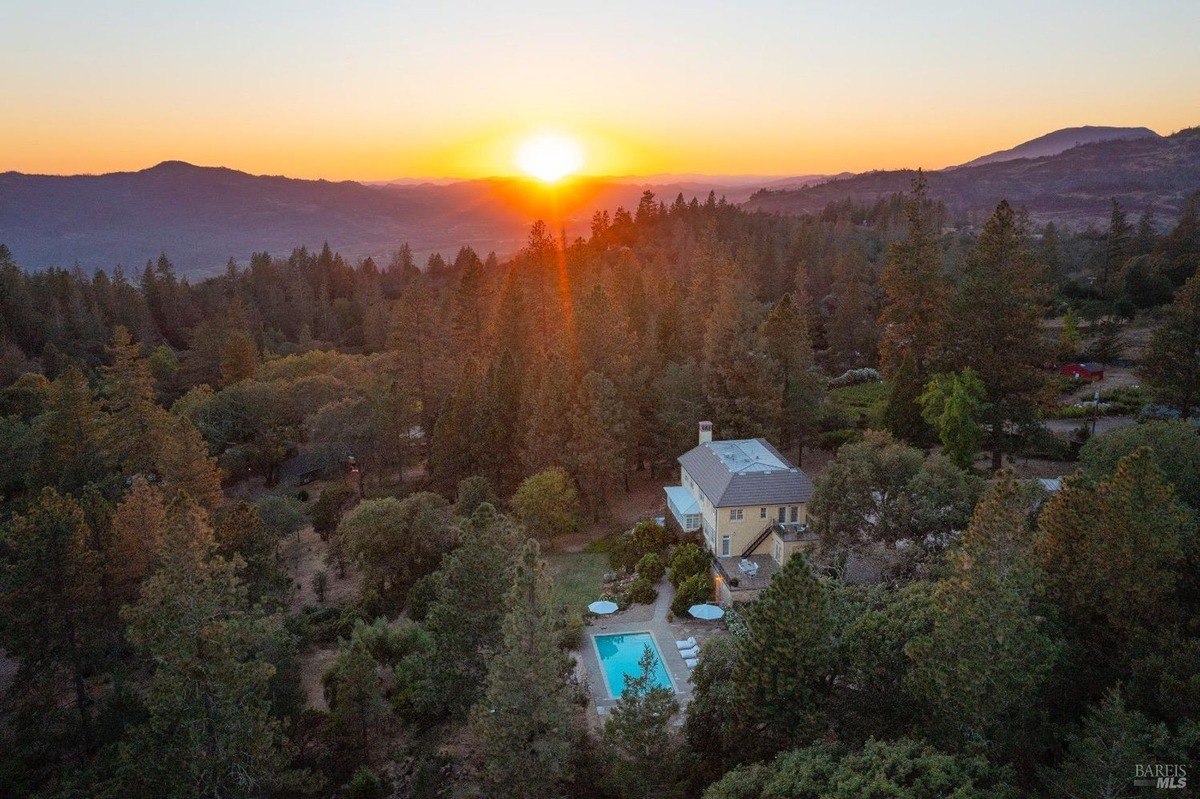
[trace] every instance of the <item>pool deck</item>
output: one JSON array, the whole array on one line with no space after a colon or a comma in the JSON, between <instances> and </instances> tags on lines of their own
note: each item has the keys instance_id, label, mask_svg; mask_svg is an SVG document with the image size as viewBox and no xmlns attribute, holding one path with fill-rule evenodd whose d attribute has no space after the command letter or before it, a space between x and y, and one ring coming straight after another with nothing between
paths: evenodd
<instances>
[{"instance_id":1,"label":"pool deck","mask_svg":"<svg viewBox=\"0 0 1200 799\"><path fill-rule=\"evenodd\" d=\"M593 720L602 720L608 709L617 704L619 698L610 696L593 639L596 635L620 634L646 632L653 637L675 688L676 698L682 710L692 699L691 673L674 642L692 636L701 644L708 638L726 634L723 622L706 622L690 619L667 622L675 589L664 579L655 586L659 594L653 605L637 605L616 614L590 618L591 624L585 630L586 642L575 654L577 666L586 678L595 712L589 714ZM678 716L676 724L682 723L682 716Z\"/></svg>"}]
</instances>

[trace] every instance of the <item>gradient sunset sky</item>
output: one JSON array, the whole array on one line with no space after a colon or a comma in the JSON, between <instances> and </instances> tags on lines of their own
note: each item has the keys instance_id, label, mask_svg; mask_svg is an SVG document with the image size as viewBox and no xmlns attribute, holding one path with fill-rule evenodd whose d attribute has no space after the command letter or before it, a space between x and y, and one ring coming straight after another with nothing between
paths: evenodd
<instances>
[{"instance_id":1,"label":"gradient sunset sky","mask_svg":"<svg viewBox=\"0 0 1200 799\"><path fill-rule=\"evenodd\" d=\"M543 3L234 1L184 2L0 2L4 5L0 51L0 171L71 173L141 169L168 158L290 176L377 180L404 177L469 177L512 173L516 143L533 132L558 131L577 138L586 150L585 172L595 174L702 173L798 174L955 164L1061 127L1086 124L1146 125L1163 134L1200 123L1200 1L1132 2L638 2Z\"/></svg>"}]
</instances>

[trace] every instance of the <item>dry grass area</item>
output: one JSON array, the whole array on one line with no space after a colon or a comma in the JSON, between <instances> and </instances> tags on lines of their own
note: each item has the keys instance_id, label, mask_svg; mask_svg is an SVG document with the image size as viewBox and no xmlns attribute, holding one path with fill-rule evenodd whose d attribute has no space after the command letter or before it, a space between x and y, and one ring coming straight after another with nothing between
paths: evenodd
<instances>
[{"instance_id":1,"label":"dry grass area","mask_svg":"<svg viewBox=\"0 0 1200 799\"><path fill-rule=\"evenodd\" d=\"M325 562L328 546L315 532L311 526L306 526L296 535L290 536L280 544L280 553L291 582L289 593L289 612L298 613L306 606L321 604L313 588L313 577L318 571L325 570L328 579L324 604L333 605L347 604L356 600L360 593L361 577L352 566L348 566L345 577L339 577L336 567L327 566ZM324 711L328 709L320 679L336 657L336 647L309 650L300 654L300 679L308 707Z\"/></svg>"},{"instance_id":2,"label":"dry grass area","mask_svg":"<svg viewBox=\"0 0 1200 799\"><path fill-rule=\"evenodd\" d=\"M339 577L337 567L327 566L325 562L328 546L315 532L311 526L306 526L296 535L290 536L280 545L280 553L291 580L289 596L289 610L294 613L300 611L304 606L320 604L313 587L314 575L319 571L325 570L327 577L325 604L342 604L356 599L360 593L361 578L352 565L348 566L345 578Z\"/></svg>"}]
</instances>

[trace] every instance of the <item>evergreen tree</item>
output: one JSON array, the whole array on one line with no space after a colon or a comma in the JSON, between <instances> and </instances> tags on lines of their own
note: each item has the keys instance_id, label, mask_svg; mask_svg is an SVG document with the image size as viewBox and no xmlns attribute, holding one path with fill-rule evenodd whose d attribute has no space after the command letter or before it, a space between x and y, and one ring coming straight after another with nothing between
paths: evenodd
<instances>
[{"instance_id":1,"label":"evergreen tree","mask_svg":"<svg viewBox=\"0 0 1200 799\"><path fill-rule=\"evenodd\" d=\"M1131 231L1126 214L1116 199L1112 198L1111 203L1110 223L1106 243L1106 253L1104 263L1097 284L1101 292L1109 291L1109 280L1118 273L1131 252Z\"/></svg>"},{"instance_id":2,"label":"evergreen tree","mask_svg":"<svg viewBox=\"0 0 1200 799\"><path fill-rule=\"evenodd\" d=\"M46 394L45 411L36 418L33 425L36 438L46 443L36 462L37 479L39 483L56 485L66 491L77 490L103 473L103 421L98 402L84 375L78 368L71 366L49 384Z\"/></svg>"},{"instance_id":3,"label":"evergreen tree","mask_svg":"<svg viewBox=\"0 0 1200 799\"><path fill-rule=\"evenodd\" d=\"M257 654L277 630L247 608L245 587L237 575L238 564L215 555L213 535L198 507L183 508L168 529L163 542L159 569L144 582L138 603L128 609L129 638L152 670L145 696L146 720L133 728L119 746L119 787L130 794L181 797L255 797L280 786L283 773L282 735L278 721L271 718L268 685L274 669Z\"/></svg>"},{"instance_id":4,"label":"evergreen tree","mask_svg":"<svg viewBox=\"0 0 1200 799\"><path fill-rule=\"evenodd\" d=\"M140 476L134 478L130 489L113 514L108 545L105 551L105 588L111 602L118 605L135 601L142 581L155 569L167 522L167 509L160 490Z\"/></svg>"},{"instance_id":5,"label":"evergreen tree","mask_svg":"<svg viewBox=\"0 0 1200 799\"><path fill-rule=\"evenodd\" d=\"M784 294L759 327L760 348L766 356L771 367L773 380L783 398L780 407L783 415L774 426L781 432L780 445L785 449L795 446L797 464L801 463L804 442L816 431L818 410L823 398L823 380L813 369L813 352L808 330L808 323L803 314L803 309L794 303L790 294Z\"/></svg>"},{"instance_id":6,"label":"evergreen tree","mask_svg":"<svg viewBox=\"0 0 1200 799\"><path fill-rule=\"evenodd\" d=\"M253 341L244 329L236 328L226 336L222 349L220 368L222 385L228 386L253 377L257 369L258 357L257 349Z\"/></svg>"},{"instance_id":7,"label":"evergreen tree","mask_svg":"<svg viewBox=\"0 0 1200 799\"><path fill-rule=\"evenodd\" d=\"M91 704L87 676L98 654L100 593L100 555L89 546L91 536L80 507L71 497L62 495L52 488L44 488L27 512L13 519L10 533L5 537L5 556L0 577L0 627L8 654L19 659L21 670L53 681L61 676L70 680L83 743L91 743Z\"/></svg>"},{"instance_id":8,"label":"evergreen tree","mask_svg":"<svg viewBox=\"0 0 1200 799\"><path fill-rule=\"evenodd\" d=\"M1110 797L1133 796L1139 789L1134 786L1135 766L1163 762L1178 762L1181 753L1171 745L1169 733L1165 725L1153 723L1138 711L1127 707L1118 690L1110 689L1099 706L1091 708L1079 728L1068 737L1066 755L1056 769L1045 774L1045 788L1054 795L1068 797Z\"/></svg>"},{"instance_id":9,"label":"evergreen tree","mask_svg":"<svg viewBox=\"0 0 1200 799\"><path fill-rule=\"evenodd\" d=\"M615 795L632 799L645 799L679 797L683 795L679 769L681 756L670 728L670 721L679 708L671 689L654 684L654 671L658 659L647 646L638 664L639 672L635 675L627 675L619 702L611 709L603 730L607 767L607 780Z\"/></svg>"},{"instance_id":10,"label":"evergreen tree","mask_svg":"<svg viewBox=\"0 0 1200 799\"><path fill-rule=\"evenodd\" d=\"M813 740L821 735L825 725L823 714L835 671L835 651L832 643L833 619L829 591L813 574L806 558L795 554L773 579L746 615L747 634L737 640L738 660L736 675L739 714L747 729L763 729L756 742L745 742L749 746L757 746L762 753Z\"/></svg>"},{"instance_id":11,"label":"evergreen tree","mask_svg":"<svg viewBox=\"0 0 1200 799\"><path fill-rule=\"evenodd\" d=\"M326 696L330 707L330 731L335 740L358 757L361 762L377 764L381 756L378 748L395 724L395 714L384 693L381 678L381 665L372 654L366 641L357 629L339 653L338 660L324 678Z\"/></svg>"},{"instance_id":12,"label":"evergreen tree","mask_svg":"<svg viewBox=\"0 0 1200 799\"><path fill-rule=\"evenodd\" d=\"M1121 459L1114 475L1095 486L1074 478L1048 500L1039 517L1037 551L1046 575L1046 593L1062 612L1071 635L1079 639L1089 670L1122 661L1134 650L1155 639L1159 632L1179 620L1181 610L1176 592L1185 578L1183 570L1185 555L1196 545L1190 515L1153 461L1149 450L1142 448Z\"/></svg>"},{"instance_id":13,"label":"evergreen tree","mask_svg":"<svg viewBox=\"0 0 1200 799\"><path fill-rule=\"evenodd\" d=\"M928 379L930 367L944 339L944 322L951 290L941 271L941 255L931 217L924 176L918 171L907 206L907 239L892 243L880 280L888 299L881 316L880 363L886 376L894 377L907 362L921 383Z\"/></svg>"},{"instance_id":14,"label":"evergreen tree","mask_svg":"<svg viewBox=\"0 0 1200 799\"><path fill-rule=\"evenodd\" d=\"M986 388L972 369L966 368L960 373L935 375L922 395L918 398L925 420L938 431L944 453L960 468L970 469L983 439L983 430L978 421L984 410Z\"/></svg>"},{"instance_id":15,"label":"evergreen tree","mask_svg":"<svg viewBox=\"0 0 1200 799\"><path fill-rule=\"evenodd\" d=\"M1011 474L1006 471L977 507L959 550L952 553L952 573L936 585L931 632L910 642L907 652L913 661L906 688L925 703L932 713L929 726L952 743L1009 754L1031 755L1039 696L1058 655L1059 647L1032 606L1040 576L1032 554L1031 534L1027 520L1028 500Z\"/></svg>"},{"instance_id":16,"label":"evergreen tree","mask_svg":"<svg viewBox=\"0 0 1200 799\"><path fill-rule=\"evenodd\" d=\"M465 714L479 699L486 681L488 665L501 644L506 598L513 580L513 554L519 543L519 530L489 503L482 503L463 525L461 546L444 556L440 569L437 594L428 610L424 625L432 636L435 647L432 676L433 694L443 706L437 709L457 717Z\"/></svg>"},{"instance_id":17,"label":"evergreen tree","mask_svg":"<svg viewBox=\"0 0 1200 799\"><path fill-rule=\"evenodd\" d=\"M1140 375L1158 401L1178 410L1184 420L1190 418L1200 401L1200 275L1194 275L1188 280L1166 312L1163 322L1153 333L1140 369Z\"/></svg>"},{"instance_id":18,"label":"evergreen tree","mask_svg":"<svg viewBox=\"0 0 1200 799\"><path fill-rule=\"evenodd\" d=\"M1040 270L1028 251L1023 224L1007 202L1002 201L985 224L976 246L967 259L953 304L952 325L947 342L948 360L957 372L970 366L987 387L987 410L984 420L988 427L993 470L1001 469L1007 426L1032 421L1036 412L1044 379L1042 369L1045 353L1040 324L1043 287L1040 281Z\"/></svg>"},{"instance_id":19,"label":"evergreen tree","mask_svg":"<svg viewBox=\"0 0 1200 799\"><path fill-rule=\"evenodd\" d=\"M140 356L139 346L133 343L127 330L119 327L114 331L111 349L112 363L103 369L106 416L105 437L108 451L127 474L154 474L160 458L164 455L170 433L171 420L167 411L158 405L154 378L145 359Z\"/></svg>"},{"instance_id":20,"label":"evergreen tree","mask_svg":"<svg viewBox=\"0 0 1200 799\"><path fill-rule=\"evenodd\" d=\"M565 676L568 667L565 656L557 647L556 613L552 607L549 583L536 541L528 541L520 555L506 603L508 609L503 626L503 641L489 665L485 694L474 714L484 765L484 785L488 795L502 795L516 799L544 799L561 795L573 736L570 707Z\"/></svg>"}]
</instances>

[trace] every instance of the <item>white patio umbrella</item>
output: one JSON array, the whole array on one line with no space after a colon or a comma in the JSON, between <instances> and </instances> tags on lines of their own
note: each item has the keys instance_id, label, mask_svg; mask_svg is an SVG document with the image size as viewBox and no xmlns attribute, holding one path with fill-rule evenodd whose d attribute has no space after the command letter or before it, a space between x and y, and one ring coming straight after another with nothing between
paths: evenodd
<instances>
[{"instance_id":1,"label":"white patio umbrella","mask_svg":"<svg viewBox=\"0 0 1200 799\"><path fill-rule=\"evenodd\" d=\"M598 615L607 615L615 612L620 608L616 603L609 601L602 600L596 601L588 605L589 611Z\"/></svg>"},{"instance_id":2,"label":"white patio umbrella","mask_svg":"<svg viewBox=\"0 0 1200 799\"><path fill-rule=\"evenodd\" d=\"M716 605L708 604L699 604L689 607L689 614L697 619L706 620L713 620L718 619L724 616L724 610Z\"/></svg>"}]
</instances>

